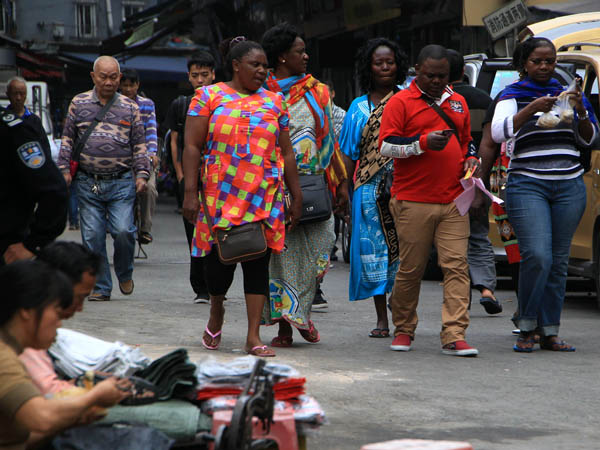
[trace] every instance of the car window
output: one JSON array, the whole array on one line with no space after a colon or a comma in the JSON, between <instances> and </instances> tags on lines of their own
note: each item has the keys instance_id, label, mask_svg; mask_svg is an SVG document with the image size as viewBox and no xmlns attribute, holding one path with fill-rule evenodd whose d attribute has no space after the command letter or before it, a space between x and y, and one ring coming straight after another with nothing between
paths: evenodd
<instances>
[{"instance_id":1,"label":"car window","mask_svg":"<svg viewBox=\"0 0 600 450\"><path fill-rule=\"evenodd\" d=\"M587 96L594 109L597 116L600 112L598 81L596 72L593 67L593 66L588 63L581 61L568 61L575 65L575 71L584 81L585 85L583 86L585 95Z\"/></svg>"},{"instance_id":2,"label":"car window","mask_svg":"<svg viewBox=\"0 0 600 450\"><path fill-rule=\"evenodd\" d=\"M588 86L592 85L591 86L589 92L589 94L593 94L597 95L599 94L599 90L596 73L593 69L591 69L588 75Z\"/></svg>"},{"instance_id":3,"label":"car window","mask_svg":"<svg viewBox=\"0 0 600 450\"><path fill-rule=\"evenodd\" d=\"M519 80L519 75L517 71L513 70L497 70L495 73L490 95L493 98L503 89L508 85L515 82Z\"/></svg>"},{"instance_id":4,"label":"car window","mask_svg":"<svg viewBox=\"0 0 600 450\"><path fill-rule=\"evenodd\" d=\"M584 88L585 93L593 107L596 115L598 118L600 115L600 102L598 84L598 80L597 75L592 66L588 66L588 71L586 80L586 84Z\"/></svg>"}]
</instances>

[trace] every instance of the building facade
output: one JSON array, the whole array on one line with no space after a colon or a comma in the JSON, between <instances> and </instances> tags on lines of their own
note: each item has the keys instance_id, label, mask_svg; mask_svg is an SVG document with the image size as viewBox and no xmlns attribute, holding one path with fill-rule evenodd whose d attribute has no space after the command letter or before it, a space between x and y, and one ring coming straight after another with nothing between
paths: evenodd
<instances>
[{"instance_id":1,"label":"building facade","mask_svg":"<svg viewBox=\"0 0 600 450\"><path fill-rule=\"evenodd\" d=\"M83 45L95 44L121 32L121 24L129 17L149 7L156 5L159 0L0 0L0 32L23 43L29 48L42 50L46 48L57 47L64 44Z\"/></svg>"}]
</instances>

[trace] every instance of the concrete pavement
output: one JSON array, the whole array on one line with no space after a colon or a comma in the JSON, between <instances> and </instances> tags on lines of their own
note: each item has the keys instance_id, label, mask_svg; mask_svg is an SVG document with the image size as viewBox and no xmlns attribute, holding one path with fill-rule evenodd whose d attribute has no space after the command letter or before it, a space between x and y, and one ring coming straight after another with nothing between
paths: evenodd
<instances>
[{"instance_id":1,"label":"concrete pavement","mask_svg":"<svg viewBox=\"0 0 600 450\"><path fill-rule=\"evenodd\" d=\"M293 348L277 350L277 361L294 365L307 379L307 391L315 397L326 411L330 424L308 440L308 449L357 449L365 443L404 438L414 438L468 441L477 449L600 449L599 410L600 386L600 313L586 293L568 295L563 315L562 334L578 351L570 355L538 350L531 354L518 354L512 351L514 340L510 318L515 307L513 291L497 292L505 311L497 316L488 316L474 297L467 342L481 350L478 358L461 358L441 355L439 337L442 288L439 282L423 282L419 308L420 322L413 348L409 353L389 351L390 339L374 339L366 336L375 323L373 301L347 302L348 265L337 261L322 286L330 305L326 313L313 313L313 319L321 335L321 343L309 345L295 332ZM174 213L175 205L173 199L161 197L154 221L154 242L146 247L148 260L136 260L134 293L130 297L121 296L116 281L111 302L102 303L86 302L84 311L63 325L108 340L119 340L132 345L140 345L147 355L156 358L178 347L187 347L193 362L209 357L227 361L241 355L246 331L246 314L239 268L228 297L222 343L219 351L206 351L201 344L201 336L208 317L209 306L192 304L193 294L188 281L189 270L187 249L181 216ZM260 332L266 344L277 334L276 327L265 327ZM61 239L80 240L79 232L66 231Z\"/></svg>"}]
</instances>

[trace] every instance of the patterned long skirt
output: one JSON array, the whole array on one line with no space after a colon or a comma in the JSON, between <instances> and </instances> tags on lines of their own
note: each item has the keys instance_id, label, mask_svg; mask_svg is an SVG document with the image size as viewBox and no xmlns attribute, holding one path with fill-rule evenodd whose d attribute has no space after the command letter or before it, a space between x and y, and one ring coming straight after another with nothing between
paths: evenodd
<instances>
[{"instance_id":1,"label":"patterned long skirt","mask_svg":"<svg viewBox=\"0 0 600 450\"><path fill-rule=\"evenodd\" d=\"M335 240L334 227L334 220L332 216L329 220L311 224L299 225L290 232L286 232L285 241L286 248L279 254L272 254L270 264L270 300L265 304L262 323L270 325L282 320L287 321L296 328L305 330L309 329L310 312L318 281L320 281L328 270L330 254Z\"/></svg>"}]
</instances>

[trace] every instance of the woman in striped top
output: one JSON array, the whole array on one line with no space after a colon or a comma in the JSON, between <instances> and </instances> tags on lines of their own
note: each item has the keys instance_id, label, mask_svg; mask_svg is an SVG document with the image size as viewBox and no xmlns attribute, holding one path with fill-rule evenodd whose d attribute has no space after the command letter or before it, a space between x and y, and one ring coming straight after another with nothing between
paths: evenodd
<instances>
[{"instance_id":1,"label":"woman in striped top","mask_svg":"<svg viewBox=\"0 0 600 450\"><path fill-rule=\"evenodd\" d=\"M564 297L571 240L586 207L586 189L582 177L584 170L579 161L580 148L590 148L597 135L597 124L591 105L584 97L579 87L569 96L574 102L574 119L571 124L562 119L554 128L541 128L536 123L540 115L551 110L563 88L553 76L556 60L556 51L552 42L544 38L532 38L519 45L513 57L513 63L521 75L521 80L508 86L501 94L492 123L492 138L499 143L507 141L507 153L509 157L506 209L519 241L522 258L519 281L519 313L518 324L521 332L513 350L519 352L532 352L535 343L534 332L541 335L540 344L542 349L558 351L575 351L574 347L557 338Z\"/></svg>"}]
</instances>

